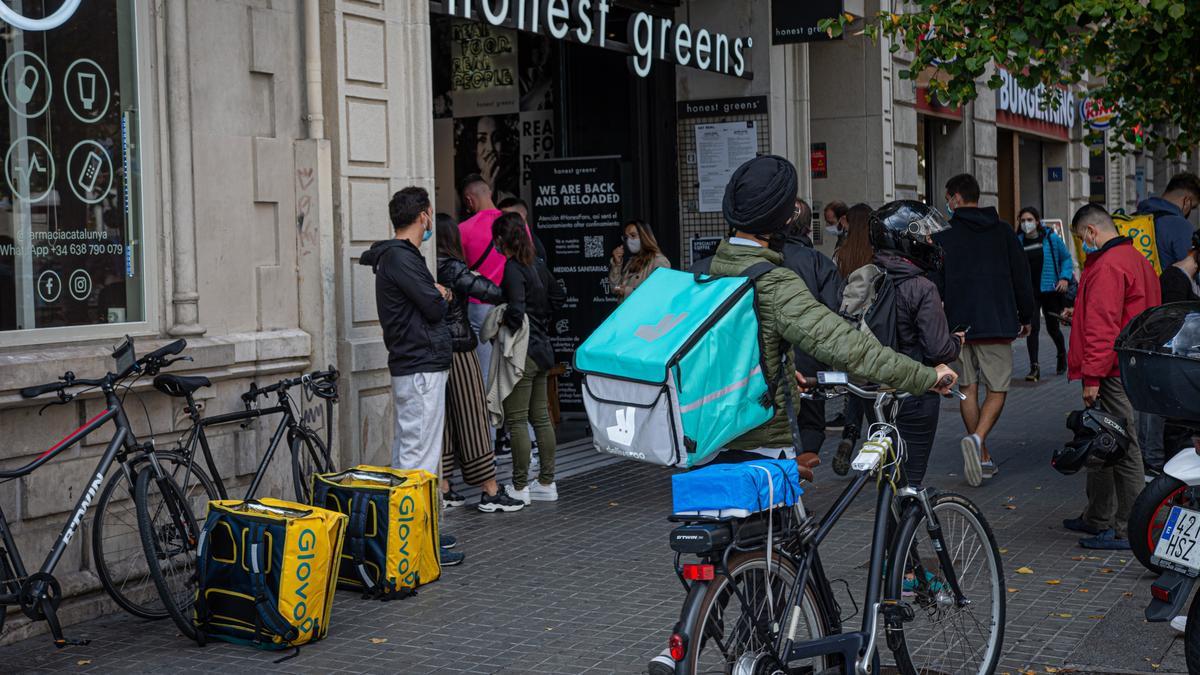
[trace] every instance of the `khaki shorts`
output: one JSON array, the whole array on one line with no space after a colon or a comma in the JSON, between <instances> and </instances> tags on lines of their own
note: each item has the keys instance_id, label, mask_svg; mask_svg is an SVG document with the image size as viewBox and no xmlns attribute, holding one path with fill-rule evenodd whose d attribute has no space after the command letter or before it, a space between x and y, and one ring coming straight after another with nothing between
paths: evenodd
<instances>
[{"instance_id":1,"label":"khaki shorts","mask_svg":"<svg viewBox=\"0 0 1200 675\"><path fill-rule=\"evenodd\" d=\"M968 386L982 383L989 392L1008 392L1012 377L1013 363L1012 347L1011 343L1000 343L972 344L968 343L962 347L959 359L960 386Z\"/></svg>"}]
</instances>

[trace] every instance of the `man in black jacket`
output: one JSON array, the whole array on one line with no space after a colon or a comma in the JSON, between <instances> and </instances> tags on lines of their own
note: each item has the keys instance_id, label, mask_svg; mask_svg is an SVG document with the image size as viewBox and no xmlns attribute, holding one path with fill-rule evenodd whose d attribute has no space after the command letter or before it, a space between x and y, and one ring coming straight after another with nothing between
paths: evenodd
<instances>
[{"instance_id":1,"label":"man in black jacket","mask_svg":"<svg viewBox=\"0 0 1200 675\"><path fill-rule=\"evenodd\" d=\"M377 242L361 257L359 263L371 266L376 276L376 304L386 343L396 412L395 432L392 450L392 466L401 469L422 469L436 476L439 472L442 451L446 386L452 359L452 340L445 319L452 296L450 291L435 282L419 249L420 244L432 236L435 220L427 191L418 187L408 187L394 194L389 205L390 217L396 233L393 239Z\"/></svg>"},{"instance_id":2,"label":"man in black jacket","mask_svg":"<svg viewBox=\"0 0 1200 675\"><path fill-rule=\"evenodd\" d=\"M987 436L1000 417L1012 375L1012 341L1028 334L1036 306L1026 257L1014 234L1013 226L1001 220L995 208L978 206L980 187L971 174L959 174L946 183L946 200L951 213L950 230L934 235L934 240L945 250L945 264L937 279L949 323L956 330L966 330L966 342L960 354L961 392L967 396L960 408L967 434L960 443L964 459L964 473L970 485L975 486L996 473L996 466L985 445ZM988 390L981 408L978 399L978 389L981 382Z\"/></svg>"},{"instance_id":3,"label":"man in black jacket","mask_svg":"<svg viewBox=\"0 0 1200 675\"><path fill-rule=\"evenodd\" d=\"M784 266L798 274L817 300L833 311L837 311L841 304L844 282L835 263L826 255L815 249L810 236L812 215L811 208L803 199L797 199L796 210L787 235L783 250ZM825 402L805 399L799 402L797 418L800 431L802 448L805 453L818 453L825 439ZM814 378L817 372L825 369L824 365L799 350L795 350L794 355L797 371L808 377Z\"/></svg>"}]
</instances>

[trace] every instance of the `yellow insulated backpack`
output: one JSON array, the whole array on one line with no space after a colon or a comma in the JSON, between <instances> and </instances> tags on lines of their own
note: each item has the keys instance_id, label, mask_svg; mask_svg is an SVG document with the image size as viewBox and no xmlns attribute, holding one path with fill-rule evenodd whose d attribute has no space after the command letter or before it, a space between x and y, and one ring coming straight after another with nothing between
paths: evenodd
<instances>
[{"instance_id":1,"label":"yellow insulated backpack","mask_svg":"<svg viewBox=\"0 0 1200 675\"><path fill-rule=\"evenodd\" d=\"M436 476L424 470L404 470L362 465L343 472L313 475L313 503L347 515L349 520L338 576L339 583L346 588L362 591L366 597L389 599L409 595L419 586L436 580L440 575L438 540L437 500L440 496Z\"/></svg>"},{"instance_id":2,"label":"yellow insulated backpack","mask_svg":"<svg viewBox=\"0 0 1200 675\"><path fill-rule=\"evenodd\" d=\"M1162 270L1156 238L1155 220L1153 214L1126 215L1122 213L1115 213L1112 217L1120 235L1130 238L1134 246L1151 264L1156 275L1161 275Z\"/></svg>"},{"instance_id":3,"label":"yellow insulated backpack","mask_svg":"<svg viewBox=\"0 0 1200 675\"><path fill-rule=\"evenodd\" d=\"M268 497L249 501L233 500L211 501L197 547L198 587L193 617L201 643L208 637L270 649L293 647L321 639L327 634L335 589L337 553L341 548L347 518L338 512Z\"/></svg>"}]
</instances>

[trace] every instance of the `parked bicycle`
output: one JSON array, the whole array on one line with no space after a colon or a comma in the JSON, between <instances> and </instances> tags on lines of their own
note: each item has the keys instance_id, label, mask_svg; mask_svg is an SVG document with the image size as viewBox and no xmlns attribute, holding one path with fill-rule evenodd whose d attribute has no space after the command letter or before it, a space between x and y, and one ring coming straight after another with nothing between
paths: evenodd
<instances>
[{"instance_id":1,"label":"parked bicycle","mask_svg":"<svg viewBox=\"0 0 1200 675\"><path fill-rule=\"evenodd\" d=\"M94 501L99 497L94 523L92 544L97 573L105 589L123 607L144 617L155 612L146 578L146 566L139 549L129 549L129 542L137 542L136 518L130 516L132 502L122 501L139 475L164 479L187 488L179 488L182 504L195 493L207 496L210 485L204 473L191 467L189 459L174 453L156 451L152 442L140 443L131 426L124 407L125 394L140 375L157 373L160 369L187 357L170 358L182 352L187 342L180 339L137 359L132 341L128 338L112 352L117 370L95 379L80 378L68 370L57 382L25 388L19 394L28 399L54 392L58 398L47 406L68 404L84 393L97 388L104 392L105 408L24 467L0 471L0 480L5 482L31 474L105 425L112 424L115 431L55 542L38 571L29 575L2 511L0 515L0 627L2 631L7 606L16 605L32 620L48 622L56 647L87 642L66 639L56 612L61 600L61 587L53 573ZM105 479L115 462L121 467L105 485ZM159 502L145 505L153 510L167 506Z\"/></svg>"},{"instance_id":2,"label":"parked bicycle","mask_svg":"<svg viewBox=\"0 0 1200 675\"><path fill-rule=\"evenodd\" d=\"M245 425L257 418L279 414L281 418L259 463L243 499L255 499L272 459L286 436L289 450L294 496L299 503L309 503L313 474L335 471L328 449L332 438L332 407L337 399L337 370L331 368L261 387L254 384L241 397L245 407L243 411L204 417L194 399L197 390L210 384L207 378L159 375L154 385L169 396L185 398L185 409L193 422L177 454L192 462L198 446L215 483L216 499L228 499L228 492L209 445L206 429L216 426L237 423ZM136 488L139 530L145 559L149 561L149 573L165 610L185 636L194 637L195 632L191 612L196 586L194 563L200 528L196 510L188 508L189 498L173 478L139 474ZM289 391L299 386L305 399L321 399L325 405L326 437L323 442L318 433L309 427ZM276 396L276 404L261 408L258 399Z\"/></svg>"},{"instance_id":3,"label":"parked bicycle","mask_svg":"<svg viewBox=\"0 0 1200 675\"><path fill-rule=\"evenodd\" d=\"M678 673L718 672L757 675L784 673L879 673L878 637L880 628L902 673L993 673L1003 642L1006 605L1002 563L992 531L978 507L961 495L907 486L903 474L905 444L894 424L899 405L908 394L866 390L851 384L843 373L821 373L809 397L830 398L848 393L873 402L876 421L852 466L860 472L819 521L808 515L800 503L789 509L771 509L740 518L672 517L683 524L671 533L677 573L688 594L668 647ZM819 547L867 484L878 486L861 628L843 633L839 608L822 564ZM697 554L700 562L681 564L682 554Z\"/></svg>"}]
</instances>

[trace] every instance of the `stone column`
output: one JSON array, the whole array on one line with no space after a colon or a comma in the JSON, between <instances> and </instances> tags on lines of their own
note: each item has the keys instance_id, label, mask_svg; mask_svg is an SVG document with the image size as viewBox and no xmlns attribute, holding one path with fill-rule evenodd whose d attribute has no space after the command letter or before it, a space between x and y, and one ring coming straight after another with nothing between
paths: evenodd
<instances>
[{"instance_id":1,"label":"stone column","mask_svg":"<svg viewBox=\"0 0 1200 675\"><path fill-rule=\"evenodd\" d=\"M190 98L190 78L187 15L187 2L172 2L161 5L166 13L166 31L167 95L170 165L173 285L172 300L174 318L169 333L175 336L191 336L204 334L205 328L199 324L196 257Z\"/></svg>"}]
</instances>

